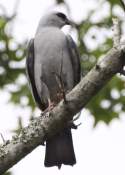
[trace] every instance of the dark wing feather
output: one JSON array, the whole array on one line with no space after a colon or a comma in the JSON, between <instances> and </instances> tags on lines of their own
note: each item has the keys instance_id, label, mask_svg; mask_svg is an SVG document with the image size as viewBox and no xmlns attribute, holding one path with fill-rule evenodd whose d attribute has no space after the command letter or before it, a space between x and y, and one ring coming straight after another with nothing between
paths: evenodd
<instances>
[{"instance_id":1,"label":"dark wing feather","mask_svg":"<svg viewBox=\"0 0 125 175\"><path fill-rule=\"evenodd\" d=\"M27 52L26 65L26 71L30 87L34 98L36 103L37 103L38 107L43 110L45 109L45 105L43 104L42 103L42 102L39 96L35 85L34 72L34 58L35 60L34 55L35 55L34 52L34 39L31 39L28 46Z\"/></svg>"},{"instance_id":2,"label":"dark wing feather","mask_svg":"<svg viewBox=\"0 0 125 175\"><path fill-rule=\"evenodd\" d=\"M67 38L68 47L71 58L72 68L73 66L74 78L74 86L80 81L81 73L80 58L77 48L76 44L75 43L71 37L72 36L68 35Z\"/></svg>"}]
</instances>

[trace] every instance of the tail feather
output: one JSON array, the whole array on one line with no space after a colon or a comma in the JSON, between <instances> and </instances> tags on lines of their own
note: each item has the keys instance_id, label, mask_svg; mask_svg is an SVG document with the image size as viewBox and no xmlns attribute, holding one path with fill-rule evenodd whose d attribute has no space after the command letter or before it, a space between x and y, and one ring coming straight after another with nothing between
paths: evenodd
<instances>
[{"instance_id":1,"label":"tail feather","mask_svg":"<svg viewBox=\"0 0 125 175\"><path fill-rule=\"evenodd\" d=\"M46 141L46 151L44 165L47 167L58 166L60 169L62 164L68 165L72 165L73 166L76 162L75 154L74 151L72 138L71 129L64 129L62 132L56 135L50 139Z\"/></svg>"}]
</instances>

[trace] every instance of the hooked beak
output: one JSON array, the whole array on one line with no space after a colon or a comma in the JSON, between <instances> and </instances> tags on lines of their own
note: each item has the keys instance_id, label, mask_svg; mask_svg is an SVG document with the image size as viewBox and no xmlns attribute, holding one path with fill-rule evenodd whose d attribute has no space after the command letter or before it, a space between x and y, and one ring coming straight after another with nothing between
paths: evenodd
<instances>
[{"instance_id":1,"label":"hooked beak","mask_svg":"<svg viewBox=\"0 0 125 175\"><path fill-rule=\"evenodd\" d=\"M70 26L75 27L75 23L74 23L68 19L66 19L66 25L72 25Z\"/></svg>"},{"instance_id":2,"label":"hooked beak","mask_svg":"<svg viewBox=\"0 0 125 175\"><path fill-rule=\"evenodd\" d=\"M68 19L67 18L65 22L67 25L71 25L71 21Z\"/></svg>"}]
</instances>

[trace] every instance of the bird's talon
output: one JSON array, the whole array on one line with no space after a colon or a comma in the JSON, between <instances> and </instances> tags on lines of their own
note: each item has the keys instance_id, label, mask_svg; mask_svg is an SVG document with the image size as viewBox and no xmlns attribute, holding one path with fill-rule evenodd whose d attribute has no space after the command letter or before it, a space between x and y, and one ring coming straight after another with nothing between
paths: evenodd
<instances>
[{"instance_id":1,"label":"bird's talon","mask_svg":"<svg viewBox=\"0 0 125 175\"><path fill-rule=\"evenodd\" d=\"M44 141L40 144L43 146L45 146L45 142Z\"/></svg>"},{"instance_id":2,"label":"bird's talon","mask_svg":"<svg viewBox=\"0 0 125 175\"><path fill-rule=\"evenodd\" d=\"M47 112L45 116L45 117L49 117L50 116L50 112Z\"/></svg>"}]
</instances>

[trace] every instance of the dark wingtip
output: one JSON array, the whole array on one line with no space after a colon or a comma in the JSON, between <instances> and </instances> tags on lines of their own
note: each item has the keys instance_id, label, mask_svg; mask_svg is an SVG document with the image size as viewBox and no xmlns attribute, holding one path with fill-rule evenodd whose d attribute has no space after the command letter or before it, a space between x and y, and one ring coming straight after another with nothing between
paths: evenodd
<instances>
[{"instance_id":1,"label":"dark wingtip","mask_svg":"<svg viewBox=\"0 0 125 175\"><path fill-rule=\"evenodd\" d=\"M44 162L44 166L49 168L50 167L57 166L60 171L62 164L55 164L57 163L53 164L55 163Z\"/></svg>"},{"instance_id":2,"label":"dark wingtip","mask_svg":"<svg viewBox=\"0 0 125 175\"><path fill-rule=\"evenodd\" d=\"M58 167L59 171L61 168L62 164L59 164Z\"/></svg>"}]
</instances>

